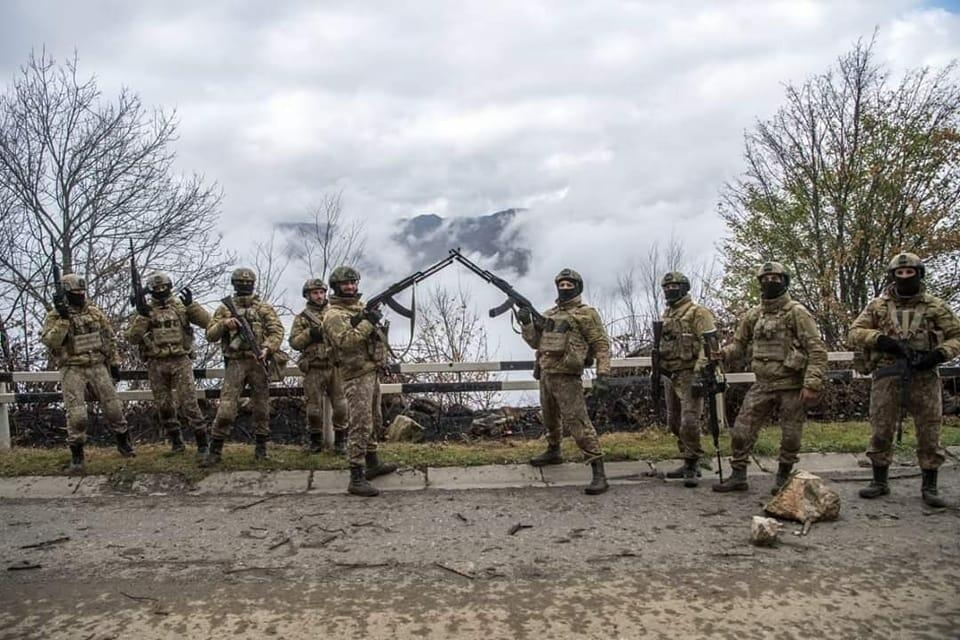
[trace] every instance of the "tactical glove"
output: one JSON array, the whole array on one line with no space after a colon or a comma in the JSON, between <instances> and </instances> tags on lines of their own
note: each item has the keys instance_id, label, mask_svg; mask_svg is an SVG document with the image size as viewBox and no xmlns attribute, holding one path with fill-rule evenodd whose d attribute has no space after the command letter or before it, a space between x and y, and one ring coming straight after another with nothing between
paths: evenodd
<instances>
[{"instance_id":1,"label":"tactical glove","mask_svg":"<svg viewBox=\"0 0 960 640\"><path fill-rule=\"evenodd\" d=\"M922 371L931 370L935 368L946 360L945 354L939 349L935 349L926 353L914 363L914 369Z\"/></svg>"},{"instance_id":2,"label":"tactical glove","mask_svg":"<svg viewBox=\"0 0 960 640\"><path fill-rule=\"evenodd\" d=\"M592 384L592 388L599 393L605 393L610 390L610 378L609 374L604 374L598 373Z\"/></svg>"},{"instance_id":3,"label":"tactical glove","mask_svg":"<svg viewBox=\"0 0 960 640\"><path fill-rule=\"evenodd\" d=\"M520 324L525 325L532 323L532 315L529 309L525 308L520 308L517 312L517 317Z\"/></svg>"},{"instance_id":4,"label":"tactical glove","mask_svg":"<svg viewBox=\"0 0 960 640\"><path fill-rule=\"evenodd\" d=\"M905 353L902 343L895 339L885 335L880 335L876 341L876 345L877 349L885 353L898 356L903 356Z\"/></svg>"},{"instance_id":5,"label":"tactical glove","mask_svg":"<svg viewBox=\"0 0 960 640\"><path fill-rule=\"evenodd\" d=\"M119 365L110 365L109 368L111 377L115 382L120 380L120 369Z\"/></svg>"},{"instance_id":6,"label":"tactical glove","mask_svg":"<svg viewBox=\"0 0 960 640\"><path fill-rule=\"evenodd\" d=\"M379 324L383 317L383 315L378 309L374 308L366 308L363 313L365 319L375 326Z\"/></svg>"},{"instance_id":7,"label":"tactical glove","mask_svg":"<svg viewBox=\"0 0 960 640\"><path fill-rule=\"evenodd\" d=\"M323 337L323 333L321 328L314 326L309 329L309 333L310 337L313 342L318 342L322 341Z\"/></svg>"},{"instance_id":8,"label":"tactical glove","mask_svg":"<svg viewBox=\"0 0 960 640\"><path fill-rule=\"evenodd\" d=\"M136 309L139 315L149 318L152 310L149 304L144 300L139 300L135 302Z\"/></svg>"},{"instance_id":9,"label":"tactical glove","mask_svg":"<svg viewBox=\"0 0 960 640\"><path fill-rule=\"evenodd\" d=\"M53 295L53 304L55 309L62 318L67 319L69 318L69 305L67 302L65 292L58 292Z\"/></svg>"},{"instance_id":10,"label":"tactical glove","mask_svg":"<svg viewBox=\"0 0 960 640\"><path fill-rule=\"evenodd\" d=\"M179 296L182 302L186 306L190 306L193 302L192 290L188 287L184 287L180 292Z\"/></svg>"}]
</instances>

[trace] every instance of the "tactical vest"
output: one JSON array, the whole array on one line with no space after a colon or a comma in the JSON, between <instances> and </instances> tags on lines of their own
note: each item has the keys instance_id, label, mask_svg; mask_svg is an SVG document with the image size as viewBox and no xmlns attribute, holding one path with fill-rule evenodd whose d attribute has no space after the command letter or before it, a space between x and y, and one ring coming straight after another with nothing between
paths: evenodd
<instances>
[{"instance_id":1,"label":"tactical vest","mask_svg":"<svg viewBox=\"0 0 960 640\"><path fill-rule=\"evenodd\" d=\"M593 356L576 319L571 310L556 308L549 313L538 344L538 353L544 357L540 367L546 371L554 371L580 374L584 368L592 364Z\"/></svg>"},{"instance_id":2,"label":"tactical vest","mask_svg":"<svg viewBox=\"0 0 960 640\"><path fill-rule=\"evenodd\" d=\"M70 315L70 329L64 344L67 357L86 356L103 353L104 343L101 325L97 316L87 311Z\"/></svg>"},{"instance_id":3,"label":"tactical vest","mask_svg":"<svg viewBox=\"0 0 960 640\"><path fill-rule=\"evenodd\" d=\"M699 354L699 341L691 324L697 308L696 303L691 303L687 309L679 316L665 315L663 319L663 330L660 347L661 357L665 366L668 370L681 369L683 365L694 366Z\"/></svg>"},{"instance_id":4,"label":"tactical vest","mask_svg":"<svg viewBox=\"0 0 960 640\"><path fill-rule=\"evenodd\" d=\"M795 371L803 371L807 363L807 355L800 349L801 345L798 339L795 323L790 320L792 316L792 310L801 305L797 301L791 300L786 303L774 314L761 311L753 327L753 360L765 363L772 362L782 363L785 368Z\"/></svg>"},{"instance_id":5,"label":"tactical vest","mask_svg":"<svg viewBox=\"0 0 960 640\"><path fill-rule=\"evenodd\" d=\"M941 345L944 339L943 332L937 329L927 312L927 304L924 299L914 305L898 308L893 297L889 295L879 300L883 304L882 311L879 315L876 329L882 334L898 340L904 340L915 351L922 352L932 350ZM854 353L854 370L866 375L874 371L883 360L892 361L892 357L879 351L865 348Z\"/></svg>"},{"instance_id":6,"label":"tactical vest","mask_svg":"<svg viewBox=\"0 0 960 640\"><path fill-rule=\"evenodd\" d=\"M301 351L298 362L298 366L304 374L312 368L322 368L335 366L335 352L327 336L323 335L321 341L312 343ZM324 312L313 308L306 308L299 316L305 320L307 327L316 327L322 329L322 316Z\"/></svg>"},{"instance_id":7,"label":"tactical vest","mask_svg":"<svg viewBox=\"0 0 960 640\"><path fill-rule=\"evenodd\" d=\"M176 356L189 354L193 346L193 332L190 326L185 309L171 304L166 306L153 306L149 321L150 326L143 342L142 355L148 358Z\"/></svg>"}]
</instances>

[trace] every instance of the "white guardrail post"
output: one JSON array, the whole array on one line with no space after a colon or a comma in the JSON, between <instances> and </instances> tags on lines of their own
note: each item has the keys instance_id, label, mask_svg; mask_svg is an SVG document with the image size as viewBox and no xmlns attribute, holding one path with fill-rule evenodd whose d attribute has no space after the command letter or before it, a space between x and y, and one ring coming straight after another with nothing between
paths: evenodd
<instances>
[{"instance_id":1,"label":"white guardrail post","mask_svg":"<svg viewBox=\"0 0 960 640\"><path fill-rule=\"evenodd\" d=\"M9 419L9 404L0 399L0 450L7 450L11 449L11 439ZM7 393L7 383L3 382L0 385L0 394Z\"/></svg>"}]
</instances>

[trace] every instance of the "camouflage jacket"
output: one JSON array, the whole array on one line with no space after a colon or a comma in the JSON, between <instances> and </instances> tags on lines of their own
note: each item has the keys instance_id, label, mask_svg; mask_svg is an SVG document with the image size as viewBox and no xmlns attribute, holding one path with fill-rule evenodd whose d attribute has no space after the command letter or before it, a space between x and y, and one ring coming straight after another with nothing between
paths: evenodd
<instances>
[{"instance_id":1,"label":"camouflage jacket","mask_svg":"<svg viewBox=\"0 0 960 640\"><path fill-rule=\"evenodd\" d=\"M752 351L751 366L758 383L771 390L784 390L806 388L817 392L822 388L824 375L827 365L827 350L814 319L808 310L786 293L772 300L762 300L761 304L750 309L740 321L732 342L722 349L726 362L735 361Z\"/></svg>"},{"instance_id":2,"label":"camouflage jacket","mask_svg":"<svg viewBox=\"0 0 960 640\"><path fill-rule=\"evenodd\" d=\"M329 307L323 318L323 328L325 336L330 342L343 379L349 380L376 370L386 362L386 349L381 332L365 318L354 325L354 321L364 309L364 305L360 298L331 296Z\"/></svg>"},{"instance_id":3,"label":"camouflage jacket","mask_svg":"<svg viewBox=\"0 0 960 640\"><path fill-rule=\"evenodd\" d=\"M41 336L42 343L49 348L54 362L60 367L71 366L88 366L97 364L118 365L119 361L113 330L107 317L101 310L87 302L81 309L71 307L69 319L62 318L56 310L47 313Z\"/></svg>"},{"instance_id":4,"label":"camouflage jacket","mask_svg":"<svg viewBox=\"0 0 960 640\"><path fill-rule=\"evenodd\" d=\"M308 301L304 310L295 316L288 342L291 348L300 352L299 365L304 374L311 369L317 369L330 368L334 366L334 353L329 340L322 334L319 341L314 341L310 334L311 329L315 327L322 330L323 324L323 318L329 308L329 303L320 306Z\"/></svg>"},{"instance_id":5,"label":"camouflage jacket","mask_svg":"<svg viewBox=\"0 0 960 640\"><path fill-rule=\"evenodd\" d=\"M706 362L700 337L705 332L716 329L714 315L710 310L692 301L691 296L687 295L667 308L662 317L663 323L663 331L660 350L661 356L661 365L664 370L671 373L683 370L701 367Z\"/></svg>"},{"instance_id":6,"label":"camouflage jacket","mask_svg":"<svg viewBox=\"0 0 960 640\"><path fill-rule=\"evenodd\" d=\"M537 361L542 372L580 375L591 359L595 359L597 374L608 375L611 370L610 344L600 317L596 310L582 302L581 295L559 304L544 312L546 320L544 327L536 327L532 322L522 326L522 338L533 348L537 350Z\"/></svg>"},{"instance_id":7,"label":"camouflage jacket","mask_svg":"<svg viewBox=\"0 0 960 640\"><path fill-rule=\"evenodd\" d=\"M943 300L924 292L908 298L900 298L895 291L895 286L891 285L878 297L870 301L853 323L847 340L853 348L864 351L868 365L867 371L894 363L894 356L874 350L879 335L886 335L899 340L904 339L915 351L941 350L948 361L960 355L960 321Z\"/></svg>"},{"instance_id":8,"label":"camouflage jacket","mask_svg":"<svg viewBox=\"0 0 960 640\"><path fill-rule=\"evenodd\" d=\"M234 295L232 299L238 310L248 321L261 347L266 348L272 353L278 353L284 335L284 329L274 308L268 303L261 301L257 295L241 296ZM256 357L251 348L242 337L239 330L227 330L222 321L232 316L225 305L220 304L206 329L206 339L211 342L220 341L223 354L225 360Z\"/></svg>"},{"instance_id":9,"label":"camouflage jacket","mask_svg":"<svg viewBox=\"0 0 960 640\"><path fill-rule=\"evenodd\" d=\"M194 334L190 324L206 329L210 322L210 315L202 306L195 302L186 307L179 298L171 297L161 302L154 299L150 299L151 315L147 317L136 314L124 334L125 339L130 343L139 346L141 355L145 360L177 356L192 355Z\"/></svg>"}]
</instances>

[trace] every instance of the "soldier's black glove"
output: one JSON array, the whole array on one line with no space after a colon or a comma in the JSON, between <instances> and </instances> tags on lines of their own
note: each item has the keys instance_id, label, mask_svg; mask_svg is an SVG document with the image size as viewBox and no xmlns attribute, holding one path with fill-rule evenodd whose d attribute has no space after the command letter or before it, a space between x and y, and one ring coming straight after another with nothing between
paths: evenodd
<instances>
[{"instance_id":1,"label":"soldier's black glove","mask_svg":"<svg viewBox=\"0 0 960 640\"><path fill-rule=\"evenodd\" d=\"M69 318L69 305L66 299L66 294L63 292L58 292L53 294L53 304L55 309L62 318L67 319Z\"/></svg>"},{"instance_id":2,"label":"soldier's black glove","mask_svg":"<svg viewBox=\"0 0 960 640\"><path fill-rule=\"evenodd\" d=\"M193 297L191 289L188 287L184 287L181 291L179 295L180 299L185 306L190 306L193 302Z\"/></svg>"},{"instance_id":3,"label":"soldier's black glove","mask_svg":"<svg viewBox=\"0 0 960 640\"><path fill-rule=\"evenodd\" d=\"M368 321L375 326L379 324L383 317L383 315L378 309L374 308L366 308L363 313L364 318Z\"/></svg>"},{"instance_id":4,"label":"soldier's black glove","mask_svg":"<svg viewBox=\"0 0 960 640\"><path fill-rule=\"evenodd\" d=\"M529 309L525 308L520 308L517 312L517 318L521 325L526 325L532 323L532 315Z\"/></svg>"},{"instance_id":5,"label":"soldier's black glove","mask_svg":"<svg viewBox=\"0 0 960 640\"><path fill-rule=\"evenodd\" d=\"M313 342L318 342L322 341L323 337L323 333L320 327L313 326L309 329L309 333L310 337Z\"/></svg>"},{"instance_id":6,"label":"soldier's black glove","mask_svg":"<svg viewBox=\"0 0 960 640\"><path fill-rule=\"evenodd\" d=\"M914 369L922 371L934 369L942 363L946 361L946 355L939 349L934 349L926 353L913 364Z\"/></svg>"},{"instance_id":7,"label":"soldier's black glove","mask_svg":"<svg viewBox=\"0 0 960 640\"><path fill-rule=\"evenodd\" d=\"M885 335L881 335L877 338L876 345L877 349L885 353L897 356L902 356L906 355L903 345L900 341Z\"/></svg>"},{"instance_id":8,"label":"soldier's black glove","mask_svg":"<svg viewBox=\"0 0 960 640\"><path fill-rule=\"evenodd\" d=\"M115 382L120 380L120 369L119 365L110 365L109 368L111 377Z\"/></svg>"}]
</instances>

